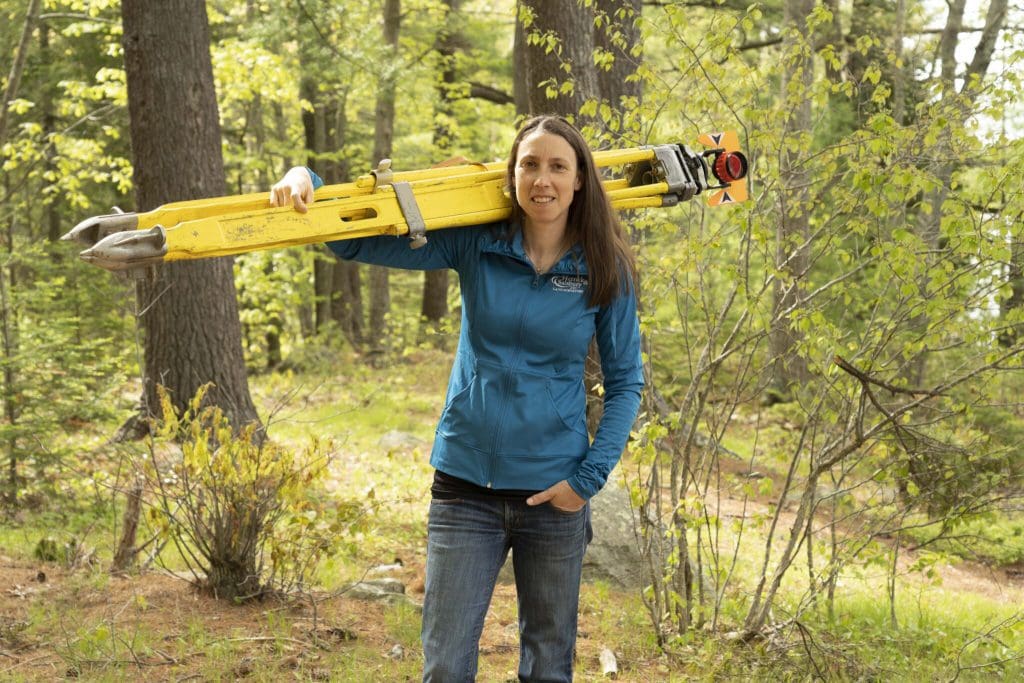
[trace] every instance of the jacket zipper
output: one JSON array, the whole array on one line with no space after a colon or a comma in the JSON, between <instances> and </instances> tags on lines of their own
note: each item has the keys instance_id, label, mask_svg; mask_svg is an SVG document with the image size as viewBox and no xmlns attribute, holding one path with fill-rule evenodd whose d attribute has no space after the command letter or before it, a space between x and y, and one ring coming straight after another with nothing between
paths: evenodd
<instances>
[{"instance_id":1,"label":"jacket zipper","mask_svg":"<svg viewBox=\"0 0 1024 683\"><path fill-rule=\"evenodd\" d=\"M511 359L504 374L503 393L500 412L491 446L487 479L487 488L493 488L494 473L496 466L498 445L500 441L509 404L514 372L517 367L519 358L522 352L526 313L531 295L538 287L542 277L533 266L527 266L533 271L530 291L523 295L518 311L518 322L516 342Z\"/></svg>"}]
</instances>

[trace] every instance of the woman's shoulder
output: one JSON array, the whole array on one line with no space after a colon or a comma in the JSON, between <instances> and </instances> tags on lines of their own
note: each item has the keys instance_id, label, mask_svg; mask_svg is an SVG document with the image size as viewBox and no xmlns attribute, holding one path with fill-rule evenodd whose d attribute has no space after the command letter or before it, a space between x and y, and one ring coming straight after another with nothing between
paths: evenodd
<instances>
[{"instance_id":1,"label":"woman's shoulder","mask_svg":"<svg viewBox=\"0 0 1024 683\"><path fill-rule=\"evenodd\" d=\"M428 233L428 240L433 236L481 251L487 251L511 242L511 238L514 234L514 228L506 221L493 222L459 227L444 228Z\"/></svg>"},{"instance_id":2,"label":"woman's shoulder","mask_svg":"<svg viewBox=\"0 0 1024 683\"><path fill-rule=\"evenodd\" d=\"M505 221L494 222L432 230L427 233L427 248L445 253L449 263L464 274L475 269L475 265L484 254L505 249L508 241L504 237L509 229Z\"/></svg>"}]
</instances>

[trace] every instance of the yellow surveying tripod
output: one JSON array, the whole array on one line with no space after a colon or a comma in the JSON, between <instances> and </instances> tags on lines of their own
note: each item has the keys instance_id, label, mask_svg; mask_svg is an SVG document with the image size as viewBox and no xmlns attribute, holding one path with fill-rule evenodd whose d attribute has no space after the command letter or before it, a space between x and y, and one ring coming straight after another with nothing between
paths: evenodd
<instances>
[{"instance_id":1,"label":"yellow surveying tripod","mask_svg":"<svg viewBox=\"0 0 1024 683\"><path fill-rule=\"evenodd\" d=\"M505 163L471 164L406 172L392 172L390 160L383 160L376 170L350 183L325 186L315 192L315 202L304 215L288 207L271 208L266 193L169 203L146 213L115 213L86 219L61 238L90 245L80 255L82 259L112 271L134 270L167 261L213 257L281 247L378 235L409 235L411 248L426 244L426 231L494 222L510 216L511 202L505 187ZM713 206L746 200L747 159L740 151L735 132L704 134L697 141L711 149L698 153L679 143L593 153L598 168L620 168L618 176L602 181L613 206L619 210L671 206L709 190L708 203Z\"/></svg>"}]
</instances>

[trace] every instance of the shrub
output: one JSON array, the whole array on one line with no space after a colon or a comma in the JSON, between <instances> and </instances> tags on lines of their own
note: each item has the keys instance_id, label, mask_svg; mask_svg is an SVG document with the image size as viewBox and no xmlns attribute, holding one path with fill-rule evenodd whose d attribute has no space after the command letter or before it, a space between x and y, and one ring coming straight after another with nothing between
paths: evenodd
<instances>
[{"instance_id":1,"label":"shrub","mask_svg":"<svg viewBox=\"0 0 1024 683\"><path fill-rule=\"evenodd\" d=\"M335 502L322 493L332 456L331 443L315 438L300 452L266 440L255 423L235 433L219 407L203 406L204 386L180 415L175 411L165 391L161 393L163 419L156 432L154 445L176 441L182 446L178 455L159 455L155 446L143 469L150 493L149 520L174 544L197 583L222 599L245 600L276 592L293 590L305 583L321 558L333 554L362 514L359 503Z\"/></svg>"}]
</instances>

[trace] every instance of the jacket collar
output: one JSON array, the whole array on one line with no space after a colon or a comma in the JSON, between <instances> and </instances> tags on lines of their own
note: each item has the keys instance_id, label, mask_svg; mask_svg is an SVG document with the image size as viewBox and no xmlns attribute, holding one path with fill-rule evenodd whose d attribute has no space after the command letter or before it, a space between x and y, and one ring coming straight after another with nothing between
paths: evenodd
<instances>
[{"instance_id":1,"label":"jacket collar","mask_svg":"<svg viewBox=\"0 0 1024 683\"><path fill-rule=\"evenodd\" d=\"M528 266L533 267L523 247L522 232L518 224L507 224L501 227L507 232L512 232L511 239L502 235L500 231L497 235L484 245L483 251L503 255L518 260ZM572 245L563 257L550 269L544 274L571 275L586 275L587 271L583 250L581 244L577 243Z\"/></svg>"}]
</instances>

